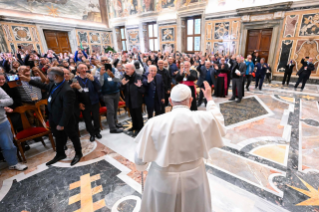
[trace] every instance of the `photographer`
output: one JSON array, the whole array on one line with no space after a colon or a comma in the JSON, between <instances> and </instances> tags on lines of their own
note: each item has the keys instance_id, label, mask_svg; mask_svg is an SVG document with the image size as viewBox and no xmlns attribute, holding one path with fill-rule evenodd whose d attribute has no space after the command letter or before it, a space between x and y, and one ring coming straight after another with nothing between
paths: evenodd
<instances>
[{"instance_id":1,"label":"photographer","mask_svg":"<svg viewBox=\"0 0 319 212\"><path fill-rule=\"evenodd\" d=\"M302 82L301 90L302 92L304 88L307 81L310 77L311 73L315 68L314 64L312 63L313 59L313 58L306 57L306 59L303 58L301 61L302 66L300 70L298 71L296 75L300 76L299 77L294 87L295 91L296 90L300 82Z\"/></svg>"}]
</instances>

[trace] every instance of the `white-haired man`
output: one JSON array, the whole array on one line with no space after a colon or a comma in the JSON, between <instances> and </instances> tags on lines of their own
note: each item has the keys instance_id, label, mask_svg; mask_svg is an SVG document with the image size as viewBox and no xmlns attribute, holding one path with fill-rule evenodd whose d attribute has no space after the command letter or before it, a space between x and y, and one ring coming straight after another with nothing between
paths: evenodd
<instances>
[{"instance_id":1,"label":"white-haired man","mask_svg":"<svg viewBox=\"0 0 319 212\"><path fill-rule=\"evenodd\" d=\"M125 96L125 98L126 106L129 108L132 119L132 128L128 130L130 131L134 131L133 135L137 135L142 128L143 126L142 107L143 99L142 95L144 94L145 90L144 88L141 80L142 80L141 76L136 73L134 64L129 63L125 65L125 74L121 82Z\"/></svg>"},{"instance_id":2,"label":"white-haired man","mask_svg":"<svg viewBox=\"0 0 319 212\"><path fill-rule=\"evenodd\" d=\"M141 212L160 211L185 211L208 212L212 211L210 192L203 158L209 158L209 150L214 147L220 147L223 145L222 138L225 134L224 120L222 115L212 99L210 86L208 82L204 82L205 89L202 90L208 102L206 111L199 111L193 112L189 110L193 100L190 89L187 85L179 84L172 89L169 101L173 107L172 112L155 117L149 120L144 127L135 140L138 144L136 149L135 162L138 170L142 171L148 167L148 163L152 163L149 170L141 206Z\"/></svg>"}]
</instances>

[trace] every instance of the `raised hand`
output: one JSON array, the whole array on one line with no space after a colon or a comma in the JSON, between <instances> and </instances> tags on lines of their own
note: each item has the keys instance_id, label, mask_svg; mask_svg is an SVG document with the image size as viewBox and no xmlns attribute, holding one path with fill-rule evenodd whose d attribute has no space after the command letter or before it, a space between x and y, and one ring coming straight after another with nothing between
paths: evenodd
<instances>
[{"instance_id":1,"label":"raised hand","mask_svg":"<svg viewBox=\"0 0 319 212\"><path fill-rule=\"evenodd\" d=\"M23 81L29 82L31 80L30 77L28 77L22 74L19 74L19 78Z\"/></svg>"},{"instance_id":2,"label":"raised hand","mask_svg":"<svg viewBox=\"0 0 319 212\"><path fill-rule=\"evenodd\" d=\"M87 76L87 77L90 81L94 81L94 79L93 75L88 73Z\"/></svg>"},{"instance_id":3,"label":"raised hand","mask_svg":"<svg viewBox=\"0 0 319 212\"><path fill-rule=\"evenodd\" d=\"M121 81L122 86L123 85L125 85L130 81L125 79L127 78L123 78Z\"/></svg>"},{"instance_id":4,"label":"raised hand","mask_svg":"<svg viewBox=\"0 0 319 212\"><path fill-rule=\"evenodd\" d=\"M142 85L142 84L141 80L137 80L137 83L134 83L137 87L141 87Z\"/></svg>"},{"instance_id":5,"label":"raised hand","mask_svg":"<svg viewBox=\"0 0 319 212\"><path fill-rule=\"evenodd\" d=\"M211 88L208 82L206 81L203 82L204 86L205 89L201 88L202 91L207 101L213 100L212 99Z\"/></svg>"},{"instance_id":6,"label":"raised hand","mask_svg":"<svg viewBox=\"0 0 319 212\"><path fill-rule=\"evenodd\" d=\"M13 109L9 107L4 107L4 109L6 112L7 113L12 113L13 111Z\"/></svg>"},{"instance_id":7,"label":"raised hand","mask_svg":"<svg viewBox=\"0 0 319 212\"><path fill-rule=\"evenodd\" d=\"M79 83L77 82L73 82L70 86L71 88L75 88L79 90L80 88L81 90L81 87Z\"/></svg>"},{"instance_id":8,"label":"raised hand","mask_svg":"<svg viewBox=\"0 0 319 212\"><path fill-rule=\"evenodd\" d=\"M105 74L106 72L106 70L105 69L101 69L100 72L100 74L101 76Z\"/></svg>"},{"instance_id":9,"label":"raised hand","mask_svg":"<svg viewBox=\"0 0 319 212\"><path fill-rule=\"evenodd\" d=\"M111 72L113 71L107 70L108 75L112 78L114 78L114 74Z\"/></svg>"},{"instance_id":10,"label":"raised hand","mask_svg":"<svg viewBox=\"0 0 319 212\"><path fill-rule=\"evenodd\" d=\"M149 73L147 77L147 82L149 83L153 81L154 79L150 73Z\"/></svg>"}]
</instances>

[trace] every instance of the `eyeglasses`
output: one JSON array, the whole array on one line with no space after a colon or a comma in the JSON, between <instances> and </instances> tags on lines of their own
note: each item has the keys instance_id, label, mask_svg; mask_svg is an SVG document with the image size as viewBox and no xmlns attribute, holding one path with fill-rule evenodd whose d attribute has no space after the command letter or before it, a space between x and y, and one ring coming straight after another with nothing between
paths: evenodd
<instances>
[{"instance_id":1,"label":"eyeglasses","mask_svg":"<svg viewBox=\"0 0 319 212\"><path fill-rule=\"evenodd\" d=\"M108 62L108 60L101 60L101 62Z\"/></svg>"}]
</instances>

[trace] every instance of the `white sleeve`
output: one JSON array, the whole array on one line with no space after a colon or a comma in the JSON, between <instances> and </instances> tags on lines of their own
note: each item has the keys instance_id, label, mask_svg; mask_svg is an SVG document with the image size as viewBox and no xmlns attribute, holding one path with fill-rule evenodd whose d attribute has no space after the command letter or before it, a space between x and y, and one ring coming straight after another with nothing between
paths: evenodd
<instances>
[{"instance_id":1,"label":"white sleeve","mask_svg":"<svg viewBox=\"0 0 319 212\"><path fill-rule=\"evenodd\" d=\"M220 110L217 106L213 100L210 100L207 105L206 110L212 114L217 124L218 129L221 135L221 136L225 136L226 132L226 130L224 122L224 118L220 111Z\"/></svg>"}]
</instances>

